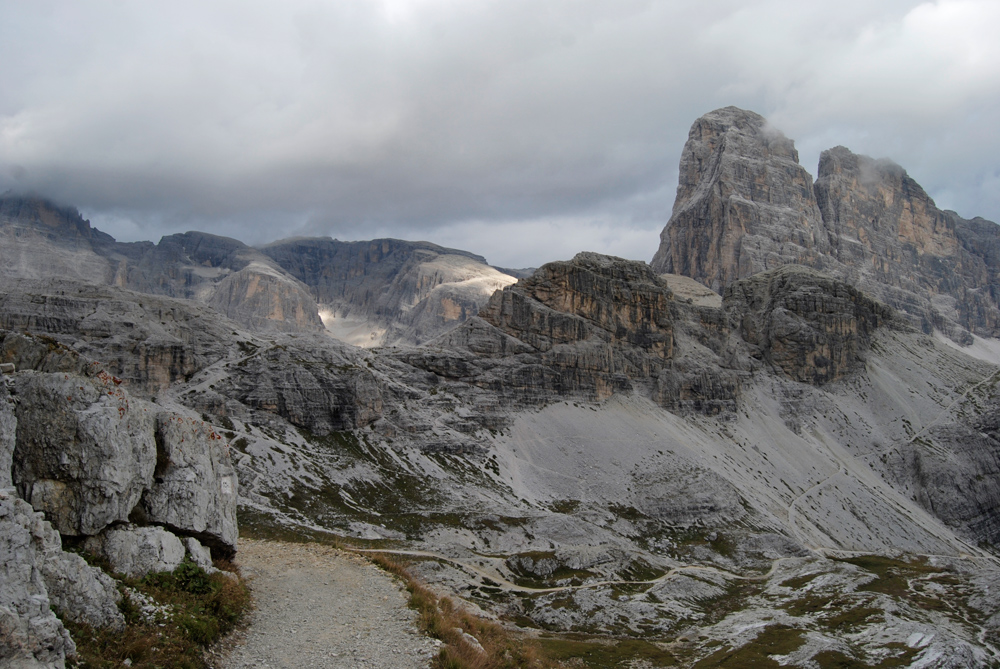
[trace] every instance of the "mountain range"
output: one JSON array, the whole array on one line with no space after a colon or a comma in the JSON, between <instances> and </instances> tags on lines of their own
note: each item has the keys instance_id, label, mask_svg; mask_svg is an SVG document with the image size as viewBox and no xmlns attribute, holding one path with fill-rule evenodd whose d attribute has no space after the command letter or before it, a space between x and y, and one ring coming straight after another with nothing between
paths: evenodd
<instances>
[{"instance_id":1,"label":"mountain range","mask_svg":"<svg viewBox=\"0 0 1000 669\"><path fill-rule=\"evenodd\" d=\"M239 525L255 533L335 534L423 556L414 568L434 587L456 593L474 609L526 630L600 645L639 638L683 666L740 666L741 657L794 666L991 667L999 661L1000 599L1000 341L1000 227L941 210L901 167L838 147L822 153L816 182L799 164L794 143L756 114L729 106L697 119L682 153L676 204L650 264L587 252L516 276L473 254L420 242L293 239L253 248L231 239L195 232L125 245L92 228L76 211L38 197L6 196L0 203L0 362L14 364L0 463L11 462L10 519L40 511L62 537L103 548L122 523L198 541L218 553L237 549L223 512L210 521L167 510L179 504L163 484L164 444L178 444L169 416L198 420L203 453L220 437L227 452L194 469L204 480L238 477ZM52 440L37 434L42 417L54 411L82 424L103 398L66 399L59 383L93 376L92 365L116 380L132 402L161 417L129 427L147 447L136 464L99 475L122 483L102 507L81 492L95 488L93 467L59 467ZM97 445L76 438L84 462ZM222 491L205 482L208 499L225 500Z\"/></svg>"}]
</instances>

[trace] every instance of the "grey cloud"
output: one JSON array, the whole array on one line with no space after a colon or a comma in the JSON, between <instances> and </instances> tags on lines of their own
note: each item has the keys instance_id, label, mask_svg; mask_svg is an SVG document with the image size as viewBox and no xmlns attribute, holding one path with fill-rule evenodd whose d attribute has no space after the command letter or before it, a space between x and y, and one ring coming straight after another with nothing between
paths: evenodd
<instances>
[{"instance_id":1,"label":"grey cloud","mask_svg":"<svg viewBox=\"0 0 1000 669\"><path fill-rule=\"evenodd\" d=\"M715 107L734 104L759 111L798 143L806 168L814 171L820 150L838 144L897 161L945 204L967 215L1000 216L994 189L1000 143L992 119L1000 97L1000 56L985 30L997 13L989 2L843 2L835 6L778 1L690 3L634 0L561 2L424 0L302 2L136 3L100 2L5 3L0 11L0 148L0 188L32 188L79 206L110 234L133 240L196 227L258 243L289 234L329 234L349 240L384 235L464 245L503 265L535 265L557 251L589 248L650 258L672 205L679 154L692 120Z\"/></svg>"}]
</instances>

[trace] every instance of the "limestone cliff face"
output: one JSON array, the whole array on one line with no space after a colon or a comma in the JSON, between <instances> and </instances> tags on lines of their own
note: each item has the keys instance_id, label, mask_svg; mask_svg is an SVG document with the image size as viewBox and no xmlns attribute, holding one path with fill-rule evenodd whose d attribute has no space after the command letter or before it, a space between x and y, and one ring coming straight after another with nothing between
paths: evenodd
<instances>
[{"instance_id":1,"label":"limestone cliff face","mask_svg":"<svg viewBox=\"0 0 1000 669\"><path fill-rule=\"evenodd\" d=\"M793 144L758 115L731 107L709 113L695 122L681 158L678 192L673 213L661 235L661 244L652 261L655 270L686 275L721 293L729 284L764 270L790 264L803 264L841 279L906 314L925 333L937 328L960 343L971 341L969 331L988 337L1000 334L997 268L1000 228L984 220L967 221L950 212L941 212L918 184L893 162L856 155L841 146L822 153L816 184L799 164Z\"/></svg>"},{"instance_id":2,"label":"limestone cliff face","mask_svg":"<svg viewBox=\"0 0 1000 669\"><path fill-rule=\"evenodd\" d=\"M0 255L0 278L63 278L95 283L109 283L114 275L112 263L98 251L114 243L111 237L92 228L75 209L60 207L43 199L34 197L0 197L0 246L4 250Z\"/></svg>"},{"instance_id":3,"label":"limestone cliff face","mask_svg":"<svg viewBox=\"0 0 1000 669\"><path fill-rule=\"evenodd\" d=\"M880 327L895 322L895 314L890 308L865 296L854 287L800 266L791 265L736 282L727 288L723 299L726 311L733 327L751 347L752 354L782 371L794 380L817 385L836 380L859 368L874 332Z\"/></svg>"},{"instance_id":4,"label":"limestone cliff face","mask_svg":"<svg viewBox=\"0 0 1000 669\"><path fill-rule=\"evenodd\" d=\"M253 329L273 329L292 332L318 330L323 327L316 304L304 287L262 264L252 263L243 269L228 276L217 284L208 303L222 314Z\"/></svg>"},{"instance_id":5,"label":"limestone cliff face","mask_svg":"<svg viewBox=\"0 0 1000 669\"><path fill-rule=\"evenodd\" d=\"M1000 231L996 225L961 224L957 216L939 210L926 192L895 163L854 154L842 146L822 153L815 189L824 223L830 230L834 257L847 268L842 274L880 299L920 315L924 328L947 329L949 322L991 337L1000 332L1000 317L996 297L990 295L992 258L987 263L984 254L997 247Z\"/></svg>"},{"instance_id":6,"label":"limestone cliff face","mask_svg":"<svg viewBox=\"0 0 1000 669\"><path fill-rule=\"evenodd\" d=\"M362 242L342 242L326 238L306 238L281 241L265 247L261 250L284 269L309 287L314 298L321 306L328 329L339 339L356 345L369 346L387 343L422 343L450 330L474 315L494 291L514 282L515 278L493 268L480 256L427 243L385 239Z\"/></svg>"},{"instance_id":7,"label":"limestone cliff face","mask_svg":"<svg viewBox=\"0 0 1000 669\"><path fill-rule=\"evenodd\" d=\"M601 400L617 390L632 389L631 380L650 379L668 364L673 352L671 294L665 283L644 264L590 253L579 254L571 261L546 264L530 277L494 294L479 316L441 341L442 345L468 349L485 358L515 358L474 373L477 383L513 397L537 398L558 394L579 394Z\"/></svg>"},{"instance_id":8,"label":"limestone cliff face","mask_svg":"<svg viewBox=\"0 0 1000 669\"><path fill-rule=\"evenodd\" d=\"M821 259L830 249L813 193L812 177L799 165L794 143L772 127L760 115L729 106L705 115L694 123L681 157L678 191L672 215L661 235L661 244L651 263L656 272L679 274L693 278L718 292L734 281L773 267L791 263L821 265Z\"/></svg>"}]
</instances>

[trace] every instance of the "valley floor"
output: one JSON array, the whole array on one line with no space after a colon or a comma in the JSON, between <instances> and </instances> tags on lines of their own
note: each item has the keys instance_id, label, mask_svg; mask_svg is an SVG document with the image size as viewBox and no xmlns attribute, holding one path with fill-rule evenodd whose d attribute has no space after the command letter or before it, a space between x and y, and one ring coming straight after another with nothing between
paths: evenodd
<instances>
[{"instance_id":1,"label":"valley floor","mask_svg":"<svg viewBox=\"0 0 1000 669\"><path fill-rule=\"evenodd\" d=\"M407 607L407 593L393 577L362 558L327 546L241 539L237 561L250 583L256 605L246 628L236 633L228 644L232 649L213 663L216 669L241 669L245 667L295 668L302 667L395 667L406 669L426 668L438 642L420 634L415 623L415 613Z\"/></svg>"}]
</instances>

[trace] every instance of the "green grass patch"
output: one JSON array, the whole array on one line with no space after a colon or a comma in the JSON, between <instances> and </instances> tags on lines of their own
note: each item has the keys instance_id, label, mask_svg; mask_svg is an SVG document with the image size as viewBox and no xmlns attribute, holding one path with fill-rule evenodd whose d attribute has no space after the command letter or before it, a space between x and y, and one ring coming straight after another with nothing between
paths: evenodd
<instances>
[{"instance_id":1,"label":"green grass patch","mask_svg":"<svg viewBox=\"0 0 1000 669\"><path fill-rule=\"evenodd\" d=\"M574 661L566 666L587 667L591 669L610 669L625 666L632 662L644 662L639 666L664 667L678 667L678 659L671 653L648 641L633 639L598 638L594 639L565 637L543 638L537 640L545 655L552 660L559 662Z\"/></svg>"},{"instance_id":2,"label":"green grass patch","mask_svg":"<svg viewBox=\"0 0 1000 669\"><path fill-rule=\"evenodd\" d=\"M159 605L168 605L171 611L158 621L145 621L138 606L126 593L120 605L126 621L126 630L96 629L69 621L63 621L77 645L78 659L69 665L97 669L128 666L138 669L173 667L180 669L206 669L202 650L232 628L250 607L250 593L241 578L233 579L221 573L210 574L186 560L173 571L148 575L140 579L121 578L122 583L151 598ZM219 561L215 564L224 570L237 573L233 565Z\"/></svg>"},{"instance_id":3,"label":"green grass patch","mask_svg":"<svg viewBox=\"0 0 1000 669\"><path fill-rule=\"evenodd\" d=\"M738 648L723 648L694 664L694 669L707 669L720 668L743 669L749 667L775 669L781 666L772 656L789 654L803 645L804 641L802 630L782 625L767 626L754 640Z\"/></svg>"}]
</instances>

